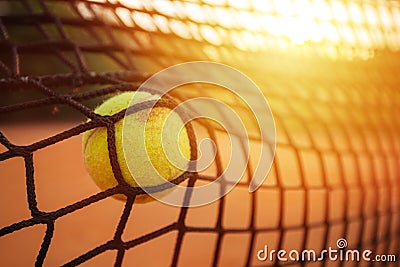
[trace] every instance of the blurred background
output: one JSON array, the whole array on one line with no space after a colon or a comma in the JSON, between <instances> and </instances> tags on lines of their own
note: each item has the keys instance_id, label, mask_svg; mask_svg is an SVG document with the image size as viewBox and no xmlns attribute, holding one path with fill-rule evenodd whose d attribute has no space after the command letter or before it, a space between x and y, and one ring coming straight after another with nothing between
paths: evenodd
<instances>
[{"instance_id":1,"label":"blurred background","mask_svg":"<svg viewBox=\"0 0 400 267\"><path fill-rule=\"evenodd\" d=\"M0 261L3 266L55 265L118 266L268 266L289 264L284 262L259 262L255 254L266 245L271 249L314 249L335 248L338 238L347 238L349 249L371 249L374 254L399 254L399 234L400 120L398 116L400 109L400 1L322 0L263 0L111 1L20 0L0 2ZM99 190L86 172L82 156L81 139L92 110L105 99L120 91L134 90L149 76L169 66L195 60L215 61L234 67L250 77L260 88L269 102L276 124L277 140L275 161L268 177L260 189L251 194L247 189L259 156L260 136L249 109L239 98L216 86L188 85L177 88L170 93L178 101L205 96L216 98L233 107L244 117L250 140L251 154L246 174L238 186L225 197L207 206L185 209L169 206L156 202L130 206L107 195L99 195ZM216 142L218 151L216 160L212 166L197 176L196 186L215 180L227 165L229 140L226 133L211 122L199 121L194 124L197 141L207 136ZM302 263L294 265L333 266L371 266L365 262L326 262ZM374 266L385 265L375 261Z\"/></svg>"}]
</instances>

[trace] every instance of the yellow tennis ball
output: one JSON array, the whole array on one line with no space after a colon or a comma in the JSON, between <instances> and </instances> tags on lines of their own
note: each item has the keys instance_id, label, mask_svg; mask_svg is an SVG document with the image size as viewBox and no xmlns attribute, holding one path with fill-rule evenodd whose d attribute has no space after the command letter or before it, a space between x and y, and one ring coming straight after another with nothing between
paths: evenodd
<instances>
[{"instance_id":1,"label":"yellow tennis ball","mask_svg":"<svg viewBox=\"0 0 400 267\"><path fill-rule=\"evenodd\" d=\"M166 181L160 179L172 180L183 174L184 170L178 168L167 159L170 159L179 166L183 166L190 158L190 146L188 133L179 115L175 112L165 107L156 107L151 110L146 123L145 118L147 114L145 110L138 111L129 115L115 123L115 139L118 162L124 179L130 186L135 187L139 186L132 174L141 179L141 186L156 186ZM101 190L105 190L114 187L118 184L113 174L109 156L106 127L100 127L85 132L83 136L83 155L86 168L91 177ZM102 115L113 115L125 109L130 105L148 100L157 100L159 96L144 92L125 92L110 98L95 109L95 113ZM147 195L137 195L135 202L140 203L148 202L153 199ZM145 152L137 148L145 139ZM125 199L124 195L116 195L117 199ZM122 147L124 139L125 153ZM168 158L164 150L168 151ZM154 168L159 175L155 175ZM139 136L144 133L144 138ZM123 129L123 125L128 128ZM175 142L179 142L177 147Z\"/></svg>"}]
</instances>

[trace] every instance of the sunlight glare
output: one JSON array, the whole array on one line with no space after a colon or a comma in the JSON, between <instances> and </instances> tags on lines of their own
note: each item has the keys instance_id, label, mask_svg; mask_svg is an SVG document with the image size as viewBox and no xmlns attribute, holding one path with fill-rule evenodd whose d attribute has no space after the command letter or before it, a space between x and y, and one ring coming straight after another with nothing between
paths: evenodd
<instances>
[{"instance_id":1,"label":"sunlight glare","mask_svg":"<svg viewBox=\"0 0 400 267\"><path fill-rule=\"evenodd\" d=\"M313 10L314 16L317 20L322 21L329 21L333 18L331 10L327 2L323 1L314 1L313 4Z\"/></svg>"},{"instance_id":2,"label":"sunlight glare","mask_svg":"<svg viewBox=\"0 0 400 267\"><path fill-rule=\"evenodd\" d=\"M361 7L358 5L354 3L350 2L349 5L349 11L352 21L358 24L362 23L363 21L363 16L361 12Z\"/></svg>"},{"instance_id":3,"label":"sunlight glare","mask_svg":"<svg viewBox=\"0 0 400 267\"><path fill-rule=\"evenodd\" d=\"M207 13L205 13L201 7L197 4L186 2L185 5L186 13L188 17L194 21L199 23L203 23L207 22Z\"/></svg>"},{"instance_id":4,"label":"sunlight glare","mask_svg":"<svg viewBox=\"0 0 400 267\"><path fill-rule=\"evenodd\" d=\"M207 25L202 25L200 29L202 36L210 43L214 45L221 45L222 43L221 37L220 34L217 33L215 28L212 27Z\"/></svg>"},{"instance_id":5,"label":"sunlight glare","mask_svg":"<svg viewBox=\"0 0 400 267\"><path fill-rule=\"evenodd\" d=\"M159 12L164 15L171 16L175 16L176 14L175 10L176 10L174 5L172 1L161 0L159 1L152 1L153 7ZM125 1L136 2L140 2L138 1L127 0Z\"/></svg>"},{"instance_id":6,"label":"sunlight glare","mask_svg":"<svg viewBox=\"0 0 400 267\"><path fill-rule=\"evenodd\" d=\"M150 15L146 13L140 12L134 12L132 16L136 24L142 28L143 29L150 32L158 30L154 23L154 21Z\"/></svg>"},{"instance_id":7,"label":"sunlight glare","mask_svg":"<svg viewBox=\"0 0 400 267\"><path fill-rule=\"evenodd\" d=\"M340 54L351 57L358 56L365 58L373 55L376 49L400 49L400 3L389 1L370 1L366 2L356 1L330 0L193 0L180 2L173 0L151 0L147 1L121 0L119 2L130 9L118 8L114 10L121 21L128 27L138 26L147 31L160 31L164 33L174 33L183 38L204 41L216 46L233 45L241 50L247 51L264 50L275 47L283 50L294 47L301 48L307 51L314 49L320 53L326 53L328 57L335 57ZM87 20L91 17L87 8L79 6Z\"/></svg>"},{"instance_id":8,"label":"sunlight glare","mask_svg":"<svg viewBox=\"0 0 400 267\"><path fill-rule=\"evenodd\" d=\"M131 12L129 10L122 8L117 8L116 11L116 13L120 19L126 26L131 27L134 25L133 20L132 22Z\"/></svg>"},{"instance_id":9,"label":"sunlight glare","mask_svg":"<svg viewBox=\"0 0 400 267\"><path fill-rule=\"evenodd\" d=\"M278 14L281 15L285 17L290 17L294 15L295 13L295 9L294 11L293 6L291 0L274 0L275 9Z\"/></svg>"},{"instance_id":10,"label":"sunlight glare","mask_svg":"<svg viewBox=\"0 0 400 267\"><path fill-rule=\"evenodd\" d=\"M224 27L231 28L235 26L234 17L234 16L233 12L225 8L219 7L217 7L213 9L215 13L217 18L218 18L218 24Z\"/></svg>"},{"instance_id":11,"label":"sunlight glare","mask_svg":"<svg viewBox=\"0 0 400 267\"><path fill-rule=\"evenodd\" d=\"M390 12L387 8L386 6L381 6L379 9L380 17L380 21L384 27L391 27L393 26L392 17L390 14Z\"/></svg>"},{"instance_id":12,"label":"sunlight glare","mask_svg":"<svg viewBox=\"0 0 400 267\"><path fill-rule=\"evenodd\" d=\"M267 13L273 12L274 8L272 4L269 0L252 0L252 7L256 10L260 12Z\"/></svg>"},{"instance_id":13,"label":"sunlight glare","mask_svg":"<svg viewBox=\"0 0 400 267\"><path fill-rule=\"evenodd\" d=\"M294 2L294 6L296 11L296 15L300 17L306 18L310 17L310 10L312 10L312 8L311 4L309 0L299 0Z\"/></svg>"},{"instance_id":14,"label":"sunlight glare","mask_svg":"<svg viewBox=\"0 0 400 267\"><path fill-rule=\"evenodd\" d=\"M367 19L368 23L374 26L378 25L378 20L377 13L373 6L369 5L365 5L365 15Z\"/></svg>"},{"instance_id":15,"label":"sunlight glare","mask_svg":"<svg viewBox=\"0 0 400 267\"><path fill-rule=\"evenodd\" d=\"M346 23L348 20L348 16L346 7L344 3L336 1L332 2L332 8L335 19L336 20L341 23Z\"/></svg>"}]
</instances>

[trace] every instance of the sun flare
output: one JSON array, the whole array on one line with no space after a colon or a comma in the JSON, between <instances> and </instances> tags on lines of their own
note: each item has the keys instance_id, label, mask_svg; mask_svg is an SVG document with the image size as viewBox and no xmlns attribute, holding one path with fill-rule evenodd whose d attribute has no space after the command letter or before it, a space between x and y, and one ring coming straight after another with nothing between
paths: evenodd
<instances>
[{"instance_id":1,"label":"sun flare","mask_svg":"<svg viewBox=\"0 0 400 267\"><path fill-rule=\"evenodd\" d=\"M128 8L117 12L118 20L130 27L138 27L147 31L160 31L164 33L172 33L186 39L193 39L206 42L213 46L233 47L246 51L259 51L275 49L286 49L310 47L329 57L336 58L342 55L352 58L357 57L367 59L375 54L375 50L384 49L395 51L400 50L400 2L392 1L295 0L201 0L186 1L160 0L143 1L125 0L114 0L109 2L122 5ZM97 3L105 0L92 0Z\"/></svg>"}]
</instances>

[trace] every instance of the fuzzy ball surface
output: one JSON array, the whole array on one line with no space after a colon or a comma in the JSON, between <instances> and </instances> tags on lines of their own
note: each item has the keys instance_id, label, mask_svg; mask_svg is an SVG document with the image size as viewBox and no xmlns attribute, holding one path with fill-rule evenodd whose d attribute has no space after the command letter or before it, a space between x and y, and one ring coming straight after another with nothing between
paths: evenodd
<instances>
[{"instance_id":1,"label":"fuzzy ball surface","mask_svg":"<svg viewBox=\"0 0 400 267\"><path fill-rule=\"evenodd\" d=\"M189 136L180 116L169 108L163 107L155 107L150 111L150 115L146 118L148 113L143 110L130 114L123 119L115 123L115 142L118 161L124 180L132 187L139 186L133 175L141 181L140 186L156 186L168 180L172 180L184 173L183 169L176 166L183 166L190 158L190 147ZM113 173L109 156L106 127L100 127L85 132L83 136L83 155L86 168L91 177L100 189L104 190L115 187L118 183ZM103 115L113 115L125 109L130 105L148 100L158 100L159 96L144 92L124 92L108 99L94 110L96 114ZM137 195L135 202L140 203L147 202L154 199L147 195ZM126 199L121 195L115 195L119 199ZM144 141L144 146L139 143Z\"/></svg>"}]
</instances>

